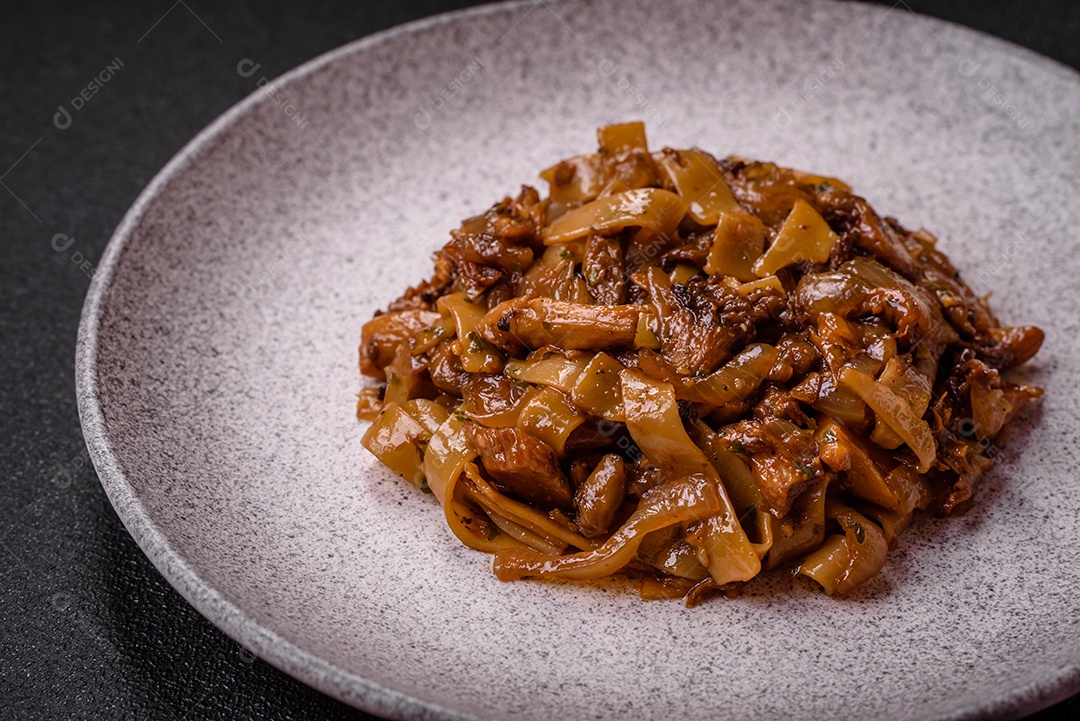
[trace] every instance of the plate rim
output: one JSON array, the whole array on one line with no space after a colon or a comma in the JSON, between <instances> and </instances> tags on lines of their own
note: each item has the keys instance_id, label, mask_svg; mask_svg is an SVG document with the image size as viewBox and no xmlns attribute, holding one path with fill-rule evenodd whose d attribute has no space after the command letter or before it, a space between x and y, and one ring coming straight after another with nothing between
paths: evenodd
<instances>
[{"instance_id":1,"label":"plate rim","mask_svg":"<svg viewBox=\"0 0 1080 721\"><path fill-rule=\"evenodd\" d=\"M395 719L417 718L452 721L485 721L482 717L424 700L343 669L315 655L255 621L205 580L171 544L146 510L128 479L111 443L100 400L97 366L101 318L118 266L132 236L153 202L175 177L199 159L203 150L267 97L261 86L231 106L180 148L138 195L109 239L90 284L80 315L75 352L75 391L82 434L96 474L114 510L144 555L184 600L228 637L282 672L339 701L377 715ZM271 79L269 86L284 89L343 58L373 48L399 37L460 21L551 3L558 5L588 4L588 0L506 0L438 13L387 28L326 51ZM1013 718L1042 710L1080 692L1080 658L1050 674L948 713L930 717L939 721ZM909 11L919 22L947 26L1002 49L1080 86L1080 70L1012 41L952 21ZM884 7L864 1L812 0L820 5ZM779 6L795 0L768 0Z\"/></svg>"},{"instance_id":2,"label":"plate rim","mask_svg":"<svg viewBox=\"0 0 1080 721\"><path fill-rule=\"evenodd\" d=\"M171 544L147 512L128 480L111 442L100 401L97 371L98 344L102 313L120 260L135 230L154 201L174 178L200 157L202 151L250 110L266 100L265 90L258 87L226 110L181 147L141 191L109 239L90 284L80 315L75 354L76 399L82 432L95 472L115 512L144 555L185 601L233 641L286 674L350 706L392 719L425 718L453 721L485 721L476 716L417 698L341 669L258 623L206 581ZM534 0L509 0L444 12L387 28L325 52L271 79L268 86L283 89L346 56L372 48L402 36L473 17L480 17L531 4Z\"/></svg>"}]
</instances>

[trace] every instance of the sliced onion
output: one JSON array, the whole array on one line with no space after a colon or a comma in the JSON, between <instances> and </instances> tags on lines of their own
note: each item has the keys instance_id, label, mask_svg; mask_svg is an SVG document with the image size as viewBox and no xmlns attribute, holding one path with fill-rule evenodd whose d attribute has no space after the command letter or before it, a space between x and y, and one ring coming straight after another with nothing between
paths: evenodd
<instances>
[{"instance_id":1,"label":"sliced onion","mask_svg":"<svg viewBox=\"0 0 1080 721\"><path fill-rule=\"evenodd\" d=\"M557 557L553 557L528 549L507 550L496 553L494 564L495 575L501 580L507 581L533 576L546 576L576 580L595 579L615 573L633 560L639 546L646 534L661 528L715 514L721 509L721 501L714 482L707 475L695 474L662 485L646 493L637 509L620 529L610 536L604 544L594 550Z\"/></svg>"},{"instance_id":2,"label":"sliced onion","mask_svg":"<svg viewBox=\"0 0 1080 721\"><path fill-rule=\"evenodd\" d=\"M492 511L546 540L550 544L564 547L571 545L579 549L586 550L595 548L597 544L563 525L556 522L531 506L512 499L501 493L485 481L474 464L467 464L464 469L465 476L464 485L471 490L469 495L473 500L487 511Z\"/></svg>"},{"instance_id":3,"label":"sliced onion","mask_svg":"<svg viewBox=\"0 0 1080 721\"><path fill-rule=\"evenodd\" d=\"M386 403L382 411L366 431L361 441L368 450L387 466L417 486L421 486L424 479L422 468L423 453L420 447L430 434L416 419L395 403Z\"/></svg>"},{"instance_id":4,"label":"sliced onion","mask_svg":"<svg viewBox=\"0 0 1080 721\"><path fill-rule=\"evenodd\" d=\"M704 226L716 225L722 212L739 212L749 214L739 204L730 189L724 181L722 172L715 162L703 152L696 150L682 150L680 151L668 151L659 159L659 164L678 193L688 204L690 217L697 223Z\"/></svg>"},{"instance_id":5,"label":"sliced onion","mask_svg":"<svg viewBox=\"0 0 1080 721\"><path fill-rule=\"evenodd\" d=\"M522 547L521 542L509 535L496 531L494 535L484 533L482 529L490 523L485 515L483 524L477 521L478 515L484 513L460 493L457 487L465 467L477 454L469 440L461 419L452 414L431 438L428 442L424 456L424 468L429 488L442 505L447 523L454 535L467 547L490 553L501 549Z\"/></svg>"},{"instance_id":6,"label":"sliced onion","mask_svg":"<svg viewBox=\"0 0 1080 721\"><path fill-rule=\"evenodd\" d=\"M505 371L510 377L522 382L550 386L568 393L577 382L592 358L592 354L580 351L574 352L567 352L545 347L532 352L525 361L512 360L507 363Z\"/></svg>"},{"instance_id":7,"label":"sliced onion","mask_svg":"<svg viewBox=\"0 0 1080 721\"><path fill-rule=\"evenodd\" d=\"M847 366L841 372L840 381L856 392L873 410L878 421L886 423L896 432L916 455L919 463L917 469L920 474L928 471L936 459L936 443L928 424L915 414L910 405L900 396L883 384L878 383L868 374Z\"/></svg>"},{"instance_id":8,"label":"sliced onion","mask_svg":"<svg viewBox=\"0 0 1080 721\"><path fill-rule=\"evenodd\" d=\"M627 191L599 199L567 212L555 220L542 231L545 244L559 243L587 236L590 231L611 232L632 226L640 227L656 234L672 234L688 208L687 202L674 193L658 188L644 188Z\"/></svg>"},{"instance_id":9,"label":"sliced onion","mask_svg":"<svg viewBox=\"0 0 1080 721\"><path fill-rule=\"evenodd\" d=\"M751 344L715 372L699 380L688 382L677 391L677 397L693 402L705 404L707 409L698 409L705 413L712 409L729 403L742 401L755 391L774 366L781 353L774 347L764 344Z\"/></svg>"},{"instance_id":10,"label":"sliced onion","mask_svg":"<svg viewBox=\"0 0 1080 721\"><path fill-rule=\"evenodd\" d=\"M798 573L810 577L822 586L828 595L846 594L865 581L877 574L884 565L888 549L888 544L881 528L869 519L848 506L834 501L826 500L826 515L836 520L844 531L843 535L835 535L828 537L820 548L807 556L799 566Z\"/></svg>"},{"instance_id":11,"label":"sliced onion","mask_svg":"<svg viewBox=\"0 0 1080 721\"><path fill-rule=\"evenodd\" d=\"M700 523L692 539L688 533L687 539L697 550L701 561L718 584L748 580L760 570L760 559L745 533L719 474L705 453L690 439L679 416L674 389L671 384L656 380L637 370L628 369L620 373L627 427L633 439L648 460L669 478L703 473L715 480L721 501L721 508L715 516Z\"/></svg>"}]
</instances>

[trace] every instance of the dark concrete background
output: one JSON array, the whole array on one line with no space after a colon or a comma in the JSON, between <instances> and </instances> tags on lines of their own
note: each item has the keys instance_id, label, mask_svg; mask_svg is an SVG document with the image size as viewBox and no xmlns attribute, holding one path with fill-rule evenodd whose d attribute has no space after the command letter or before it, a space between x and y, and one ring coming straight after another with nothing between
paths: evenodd
<instances>
[{"instance_id":1,"label":"dark concrete background","mask_svg":"<svg viewBox=\"0 0 1080 721\"><path fill-rule=\"evenodd\" d=\"M3 358L0 457L0 719L357 719L372 718L327 698L248 655L186 604L148 562L123 528L100 487L84 448L77 415L73 376L74 347L79 316L91 272L117 223L138 193L188 139L252 90L251 80L235 72L240 58L255 58L271 78L323 52L373 32L471 2L324 3L240 2L222 8L206 0L154 0L114 4L35 2L0 10L0 329ZM1080 4L1062 0L1018 3L963 0L939 1L881 2L895 13L913 10L954 21L1016 42L1080 69ZM79 110L70 111L71 100L111 62L119 70ZM1075 698L1032 718L1077 717L1080 701ZM71 125L60 131L52 119L61 103L69 106Z\"/></svg>"}]
</instances>

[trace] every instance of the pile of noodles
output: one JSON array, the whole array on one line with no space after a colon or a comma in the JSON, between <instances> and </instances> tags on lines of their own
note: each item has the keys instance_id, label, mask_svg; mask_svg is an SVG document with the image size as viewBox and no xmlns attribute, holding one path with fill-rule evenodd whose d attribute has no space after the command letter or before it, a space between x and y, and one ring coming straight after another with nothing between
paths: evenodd
<instances>
[{"instance_id":1,"label":"pile of noodles","mask_svg":"<svg viewBox=\"0 0 1080 721\"><path fill-rule=\"evenodd\" d=\"M716 159L702 150L648 150L642 123L601 127L599 152L567 159L540 174L551 186L547 199L529 187L463 223L436 257L433 277L408 291L363 327L360 370L380 383L361 392L357 415L373 421L362 441L382 462L439 501L452 534L470 548L494 554L494 572L503 581L533 576L590 580L620 572L640 579L643 598L684 597L691 604L711 591L732 591L764 570L790 565L831 593L845 594L880 571L893 541L920 509L947 515L965 511L1021 406L1042 392L1004 377L1036 353L1043 334L1035 327L1003 327L940 251L933 236L881 218L841 181L738 158Z\"/></svg>"}]
</instances>

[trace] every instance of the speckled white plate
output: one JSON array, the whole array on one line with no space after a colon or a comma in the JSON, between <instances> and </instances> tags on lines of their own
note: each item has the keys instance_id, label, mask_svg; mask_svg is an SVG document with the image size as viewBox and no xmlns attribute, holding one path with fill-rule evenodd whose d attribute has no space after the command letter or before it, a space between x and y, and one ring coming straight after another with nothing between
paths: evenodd
<instances>
[{"instance_id":1,"label":"speckled white plate","mask_svg":"<svg viewBox=\"0 0 1080 721\"><path fill-rule=\"evenodd\" d=\"M896 8L820 2L601 2L500 5L436 18L362 40L308 63L236 106L192 141L146 189L116 232L88 295L78 346L78 395L86 439L104 487L130 532L167 579L204 615L264 659L339 699L394 718L565 720L695 718L1002 718L1030 712L1080 689L1080 565L1075 560L1080 499L1077 469L1077 258L1080 78L1066 68L1003 42ZM1048 335L1031 373L1048 395L1016 432L972 513L959 520L922 519L900 542L883 573L853 598L837 601L783 576L749 586L744 597L686 610L678 603L643 603L631 587L496 582L485 555L464 549L445 529L436 502L395 478L361 450L354 413L359 326L378 308L430 271L428 258L462 217L480 211L558 158L593 148L595 126L631 117L648 120L651 142L740 153L843 177L886 214L933 229L976 289L990 291L1005 322L1036 322ZM259 83L253 62L237 69Z\"/></svg>"}]
</instances>

